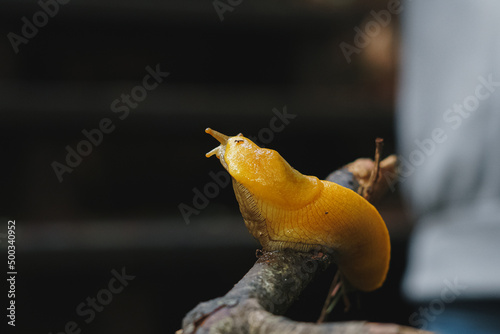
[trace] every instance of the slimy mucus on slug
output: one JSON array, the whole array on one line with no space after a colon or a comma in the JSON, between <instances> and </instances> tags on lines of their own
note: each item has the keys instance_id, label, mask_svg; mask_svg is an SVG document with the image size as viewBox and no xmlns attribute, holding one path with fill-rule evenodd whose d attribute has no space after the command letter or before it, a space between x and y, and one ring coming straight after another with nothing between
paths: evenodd
<instances>
[{"instance_id":1,"label":"slimy mucus on slug","mask_svg":"<svg viewBox=\"0 0 500 334\"><path fill-rule=\"evenodd\" d=\"M207 158L215 154L232 178L234 191L245 223L249 231L261 244L264 250L269 251L288 248L304 251L315 249L324 251L332 254L343 276L354 288L364 291L371 291L381 286L385 279L388 270L390 257L390 241L386 225L377 210L367 201L355 192L332 182L321 180L314 176L303 175L292 167L274 150L261 148L241 134L229 137L207 127L206 132L219 141L220 145L206 154Z\"/></svg>"}]
</instances>

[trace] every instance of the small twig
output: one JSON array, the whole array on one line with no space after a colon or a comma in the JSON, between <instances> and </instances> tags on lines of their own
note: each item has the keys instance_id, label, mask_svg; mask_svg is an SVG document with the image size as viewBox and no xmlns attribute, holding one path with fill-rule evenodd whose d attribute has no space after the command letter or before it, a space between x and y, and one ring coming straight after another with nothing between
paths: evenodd
<instances>
[{"instance_id":1,"label":"small twig","mask_svg":"<svg viewBox=\"0 0 500 334\"><path fill-rule=\"evenodd\" d=\"M375 142L376 144L374 159L370 175L368 180L363 186L362 181L358 189L358 193L368 200L370 200L374 191L374 187L380 179L381 170L380 165L384 142L382 138L376 138ZM319 318L317 322L318 324L324 322L328 314L332 311L334 306L340 299L340 295L344 294L344 301L348 301L345 289L340 289L342 283L338 271L333 280L328 294L324 304ZM338 298L334 298L338 292L339 294ZM346 305L346 309L349 309L348 305Z\"/></svg>"},{"instance_id":2,"label":"small twig","mask_svg":"<svg viewBox=\"0 0 500 334\"><path fill-rule=\"evenodd\" d=\"M379 178L380 170L380 159L383 149L384 142L382 138L376 138L375 142L376 146L374 160L374 168L372 169L370 177L366 186L360 189L362 192L362 196L366 198L370 198L373 192L373 187L377 182Z\"/></svg>"},{"instance_id":3,"label":"small twig","mask_svg":"<svg viewBox=\"0 0 500 334\"><path fill-rule=\"evenodd\" d=\"M340 289L341 284L340 277L340 271L337 271L331 284L327 297L325 301L319 318L317 321L318 324L324 322L329 312L328 311L329 308L332 303L332 300L339 291ZM337 298L333 301L336 303L339 299Z\"/></svg>"}]
</instances>

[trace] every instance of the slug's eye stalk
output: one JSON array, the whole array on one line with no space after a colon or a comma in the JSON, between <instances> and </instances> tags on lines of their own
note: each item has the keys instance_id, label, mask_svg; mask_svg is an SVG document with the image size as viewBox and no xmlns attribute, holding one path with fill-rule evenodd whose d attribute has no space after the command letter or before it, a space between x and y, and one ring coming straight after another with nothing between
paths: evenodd
<instances>
[{"instance_id":1,"label":"slug's eye stalk","mask_svg":"<svg viewBox=\"0 0 500 334\"><path fill-rule=\"evenodd\" d=\"M230 137L219 132L210 128L206 128L205 131L205 132L211 135L216 139L223 145L226 145L228 140Z\"/></svg>"},{"instance_id":2,"label":"slug's eye stalk","mask_svg":"<svg viewBox=\"0 0 500 334\"><path fill-rule=\"evenodd\" d=\"M207 128L206 127L205 132L209 134L219 141L221 144L206 154L207 158L212 156L215 154L217 158L221 159L220 158L223 154L227 145L228 140L230 137L219 132L211 129L212 128Z\"/></svg>"}]
</instances>

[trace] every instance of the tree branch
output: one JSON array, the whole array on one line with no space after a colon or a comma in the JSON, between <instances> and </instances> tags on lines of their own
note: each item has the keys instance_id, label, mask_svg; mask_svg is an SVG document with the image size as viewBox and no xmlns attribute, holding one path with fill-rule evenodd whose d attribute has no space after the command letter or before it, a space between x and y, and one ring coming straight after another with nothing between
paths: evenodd
<instances>
[{"instance_id":1,"label":"tree branch","mask_svg":"<svg viewBox=\"0 0 500 334\"><path fill-rule=\"evenodd\" d=\"M183 328L176 334L209 333L252 333L265 334L270 333L303 334L355 334L429 333L411 328L392 324L381 324L358 321L354 322L320 323L322 324L297 322L282 316L316 275L320 274L333 262L328 254L311 252L302 252L286 249L281 251L260 252L258 260L245 276L224 296L199 304L183 318ZM390 156L380 163L367 159L360 159L331 174L327 179L359 192L371 201L380 197L390 186L382 184L394 180L396 173L396 157ZM376 156L380 157L381 144L377 144Z\"/></svg>"}]
</instances>

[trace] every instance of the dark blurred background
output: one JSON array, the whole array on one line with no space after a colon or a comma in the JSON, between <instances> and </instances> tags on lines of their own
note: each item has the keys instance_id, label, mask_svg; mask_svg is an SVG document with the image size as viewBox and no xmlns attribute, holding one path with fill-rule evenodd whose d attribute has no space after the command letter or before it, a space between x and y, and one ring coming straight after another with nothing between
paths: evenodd
<instances>
[{"instance_id":1,"label":"dark blurred background","mask_svg":"<svg viewBox=\"0 0 500 334\"><path fill-rule=\"evenodd\" d=\"M2 254L6 254L6 221L16 219L17 231L16 333L60 333L71 320L85 333L170 333L180 328L183 315L201 301L221 296L254 264L257 245L245 229L231 186L225 187L200 210L186 219L179 210L179 203L192 207L196 189L202 191L212 180L209 173L223 170L217 159L203 156L218 143L203 132L207 126L230 135L238 133L258 137L278 112L296 115L283 129L265 140L265 145L280 152L301 173L322 176L359 157L373 157L375 137L384 137L386 155L394 152L393 113L397 60L398 16L371 38L369 43L348 62L339 46L342 41L354 45L355 29L372 19L370 11L388 7L385 1L277 1L273 0L243 1L222 14L222 21L212 1L72 0L51 9L54 17L37 13L44 10L37 1L7 0L0 1L1 34L0 55L1 210ZM410 227L396 190L380 204L380 210L389 227L393 244L391 269L385 286L376 292L359 296L361 306L346 314L337 309L333 319L359 319L406 324L412 310L399 296L399 280L405 264L406 240ZM109 118L115 128L70 172L63 173L61 183L53 168L54 161L66 165L67 145L74 150L85 137L82 131L96 129L104 118ZM332 271L316 280L288 314L292 319L316 321L333 275ZM171 73L121 120L111 107L112 102L142 84L148 67ZM87 324L76 308L89 297L104 296L113 271L123 271L136 277ZM12 33L22 37L24 24L38 20L37 34L12 47Z\"/></svg>"}]
</instances>

